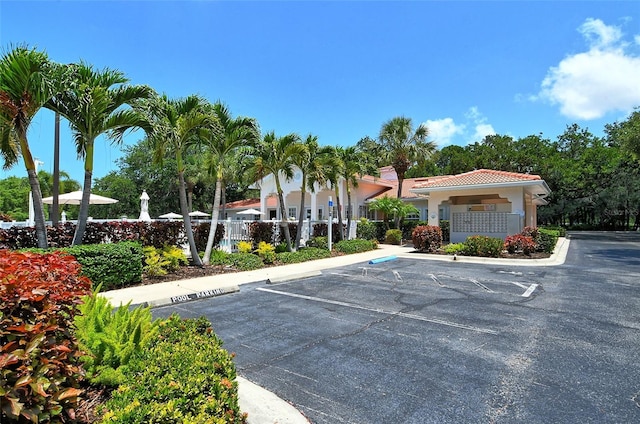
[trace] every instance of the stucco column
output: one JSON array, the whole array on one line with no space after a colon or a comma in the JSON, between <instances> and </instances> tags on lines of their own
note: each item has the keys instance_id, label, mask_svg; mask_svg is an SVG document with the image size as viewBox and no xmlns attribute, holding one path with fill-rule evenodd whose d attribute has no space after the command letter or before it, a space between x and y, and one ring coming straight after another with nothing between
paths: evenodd
<instances>
[{"instance_id":1,"label":"stucco column","mask_svg":"<svg viewBox=\"0 0 640 424\"><path fill-rule=\"evenodd\" d=\"M443 199L443 196L438 193L430 193L428 200L428 225L433 226L439 226L439 206Z\"/></svg>"},{"instance_id":2,"label":"stucco column","mask_svg":"<svg viewBox=\"0 0 640 424\"><path fill-rule=\"evenodd\" d=\"M317 220L317 193L318 192L314 191L311 193L311 206L310 204L311 211L311 215L310 220L313 221Z\"/></svg>"}]
</instances>

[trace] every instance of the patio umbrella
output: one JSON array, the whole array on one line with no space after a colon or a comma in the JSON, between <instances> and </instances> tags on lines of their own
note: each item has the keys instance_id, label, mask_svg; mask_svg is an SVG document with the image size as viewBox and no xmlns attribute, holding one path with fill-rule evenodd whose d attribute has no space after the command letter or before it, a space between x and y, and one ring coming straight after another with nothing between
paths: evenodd
<instances>
[{"instance_id":1,"label":"patio umbrella","mask_svg":"<svg viewBox=\"0 0 640 424\"><path fill-rule=\"evenodd\" d=\"M151 219L148 210L149 200L150 198L146 192L146 190L142 190L144 191L140 197L141 203L141 210L138 220L148 222L152 220Z\"/></svg>"},{"instance_id":2,"label":"patio umbrella","mask_svg":"<svg viewBox=\"0 0 640 424\"><path fill-rule=\"evenodd\" d=\"M168 219L181 219L182 217L182 215L175 213L171 212L159 216L159 218Z\"/></svg>"},{"instance_id":3,"label":"patio umbrella","mask_svg":"<svg viewBox=\"0 0 640 424\"><path fill-rule=\"evenodd\" d=\"M264 213L259 210L251 208L237 213L239 215L264 215Z\"/></svg>"},{"instance_id":4,"label":"patio umbrella","mask_svg":"<svg viewBox=\"0 0 640 424\"><path fill-rule=\"evenodd\" d=\"M82 198L82 191L74 191L68 193L60 194L58 198L60 205L80 205ZM94 194L90 194L89 204L110 204L117 203L118 200ZM43 204L53 204L53 196L42 198Z\"/></svg>"},{"instance_id":5,"label":"patio umbrella","mask_svg":"<svg viewBox=\"0 0 640 424\"><path fill-rule=\"evenodd\" d=\"M191 212L190 211L189 216L194 217L209 217L210 215L206 213L199 211L196 210L196 211Z\"/></svg>"}]
</instances>

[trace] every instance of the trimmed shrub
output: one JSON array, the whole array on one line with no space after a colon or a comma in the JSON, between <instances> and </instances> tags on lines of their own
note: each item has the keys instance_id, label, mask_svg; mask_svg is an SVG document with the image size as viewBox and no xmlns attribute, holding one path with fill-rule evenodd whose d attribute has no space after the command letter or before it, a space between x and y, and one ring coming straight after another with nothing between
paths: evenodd
<instances>
[{"instance_id":1,"label":"trimmed shrub","mask_svg":"<svg viewBox=\"0 0 640 424\"><path fill-rule=\"evenodd\" d=\"M560 232L556 230L551 230L543 228L539 228L538 235L535 241L536 243L536 251L552 254L554 250L558 240Z\"/></svg>"},{"instance_id":2,"label":"trimmed shrub","mask_svg":"<svg viewBox=\"0 0 640 424\"><path fill-rule=\"evenodd\" d=\"M87 354L81 357L87 376L92 383L116 386L124 381L123 368L129 363L131 356L139 352L157 335L158 320L153 321L150 308L138 307L130 311L130 303L120 306L115 310L106 298L97 295L99 288L90 295L83 297L83 303L79 308L81 314L75 317L75 333L78 338L80 346Z\"/></svg>"},{"instance_id":3,"label":"trimmed shrub","mask_svg":"<svg viewBox=\"0 0 640 424\"><path fill-rule=\"evenodd\" d=\"M350 254L363 252L377 249L378 246L377 241L371 240L354 239L352 240L344 240L339 242L335 244L334 249L339 252L347 254Z\"/></svg>"},{"instance_id":4,"label":"trimmed shrub","mask_svg":"<svg viewBox=\"0 0 640 424\"><path fill-rule=\"evenodd\" d=\"M465 244L463 243L451 243L444 246L444 252L449 255L464 255Z\"/></svg>"},{"instance_id":5,"label":"trimmed shrub","mask_svg":"<svg viewBox=\"0 0 640 424\"><path fill-rule=\"evenodd\" d=\"M263 268L264 264L261 258L257 255L250 253L235 253L233 254L228 254L225 260L225 264L230 266L234 268L239 271L246 271Z\"/></svg>"},{"instance_id":6,"label":"trimmed shrub","mask_svg":"<svg viewBox=\"0 0 640 424\"><path fill-rule=\"evenodd\" d=\"M422 252L435 252L442 246L442 232L440 227L436 226L427 226L419 226L415 228L412 234L412 239L415 249Z\"/></svg>"},{"instance_id":7,"label":"trimmed shrub","mask_svg":"<svg viewBox=\"0 0 640 424\"><path fill-rule=\"evenodd\" d=\"M325 223L318 223L313 225L313 231L312 236L313 238L318 237L328 237L328 225ZM332 242L336 242L340 240L340 227L338 223L332 223ZM344 230L344 225L343 228Z\"/></svg>"},{"instance_id":8,"label":"trimmed shrub","mask_svg":"<svg viewBox=\"0 0 640 424\"><path fill-rule=\"evenodd\" d=\"M426 225L428 224L423 221L413 220L408 220L401 222L401 227L402 239L406 240L410 240L412 236L413 230L418 226Z\"/></svg>"},{"instance_id":9,"label":"trimmed shrub","mask_svg":"<svg viewBox=\"0 0 640 424\"><path fill-rule=\"evenodd\" d=\"M328 237L324 236L314 236L314 237L309 240L308 239L307 246L310 247L320 248L323 249L328 250Z\"/></svg>"},{"instance_id":10,"label":"trimmed shrub","mask_svg":"<svg viewBox=\"0 0 640 424\"><path fill-rule=\"evenodd\" d=\"M231 254L224 251L223 250L213 249L210 256L210 265L229 265L229 257ZM252 254L249 252L240 252L243 254Z\"/></svg>"},{"instance_id":11,"label":"trimmed shrub","mask_svg":"<svg viewBox=\"0 0 640 424\"><path fill-rule=\"evenodd\" d=\"M543 227L539 227L539 229L543 230L541 229L552 231L556 231L558 237L566 237L566 230L564 227L558 226L545 226Z\"/></svg>"},{"instance_id":12,"label":"trimmed shrub","mask_svg":"<svg viewBox=\"0 0 640 424\"><path fill-rule=\"evenodd\" d=\"M492 257L499 257L503 249L504 241L500 238L494 238L480 235L468 236L464 243L465 247L464 246L465 255L471 256Z\"/></svg>"},{"instance_id":13,"label":"trimmed shrub","mask_svg":"<svg viewBox=\"0 0 640 424\"><path fill-rule=\"evenodd\" d=\"M304 262L312 260L321 259L331 257L331 252L326 249L319 248L313 247L306 247L294 252L288 252L276 253L276 262L280 264L288 264Z\"/></svg>"},{"instance_id":14,"label":"trimmed shrub","mask_svg":"<svg viewBox=\"0 0 640 424\"><path fill-rule=\"evenodd\" d=\"M365 218L361 218L357 223L357 227L356 232L357 238L361 239L370 240L377 240L376 233L376 225L372 222Z\"/></svg>"},{"instance_id":15,"label":"trimmed shrub","mask_svg":"<svg viewBox=\"0 0 640 424\"><path fill-rule=\"evenodd\" d=\"M82 266L82 274L88 277L93 283L94 287L101 285L105 291L119 288L141 282L142 278L144 253L140 244L133 242L123 242L112 244L86 245L72 246L61 251L73 255Z\"/></svg>"},{"instance_id":16,"label":"trimmed shrub","mask_svg":"<svg viewBox=\"0 0 640 424\"><path fill-rule=\"evenodd\" d=\"M504 243L504 249L506 249L508 253L512 254L517 252L521 252L528 256L535 251L536 245L535 241L532 237L521 234L517 234L515 235L507 236Z\"/></svg>"},{"instance_id":17,"label":"trimmed shrub","mask_svg":"<svg viewBox=\"0 0 640 424\"><path fill-rule=\"evenodd\" d=\"M397 229L391 229L386 231L385 238L385 243L388 244L396 245L400 245L402 240L402 231Z\"/></svg>"},{"instance_id":18,"label":"trimmed shrub","mask_svg":"<svg viewBox=\"0 0 640 424\"><path fill-rule=\"evenodd\" d=\"M297 231L297 222L288 222L288 226L290 237L292 244L294 243L296 237ZM286 239L284 233L280 227L279 229L278 238L277 243L278 241L278 244L286 243Z\"/></svg>"},{"instance_id":19,"label":"trimmed shrub","mask_svg":"<svg viewBox=\"0 0 640 424\"><path fill-rule=\"evenodd\" d=\"M57 252L44 254L0 250L0 388L0 422L62 422L74 420L78 396L83 392L78 387L82 373L78 361L80 351L73 329L73 320L82 296L89 294L91 283L86 277L80 276L80 266L74 257Z\"/></svg>"},{"instance_id":20,"label":"trimmed shrub","mask_svg":"<svg viewBox=\"0 0 640 424\"><path fill-rule=\"evenodd\" d=\"M187 423L244 424L247 416L240 411L237 392L236 371L232 355L222 347L222 342L215 334L206 318L183 320L174 315L159 324L159 336L143 350L134 355L124 373L126 380L111 396L101 410L103 414L102 422L130 424L145 423Z\"/></svg>"}]
</instances>

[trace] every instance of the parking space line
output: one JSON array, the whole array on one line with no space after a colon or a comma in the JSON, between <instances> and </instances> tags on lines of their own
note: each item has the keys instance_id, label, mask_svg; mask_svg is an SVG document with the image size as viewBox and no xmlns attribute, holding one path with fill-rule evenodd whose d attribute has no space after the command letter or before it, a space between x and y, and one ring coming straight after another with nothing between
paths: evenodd
<instances>
[{"instance_id":1,"label":"parking space line","mask_svg":"<svg viewBox=\"0 0 640 424\"><path fill-rule=\"evenodd\" d=\"M500 333L494 330L471 326L454 322L437 319L424 317L417 315L400 312L389 311L382 309L363 306L347 302L333 300L287 292L260 287L255 290L296 298L330 304L356 309L382 314L399 316L405 318L427 322L476 332L480 333L496 335Z\"/></svg>"},{"instance_id":2,"label":"parking space line","mask_svg":"<svg viewBox=\"0 0 640 424\"><path fill-rule=\"evenodd\" d=\"M538 286L538 284L531 284L527 289L521 296L524 297L529 297Z\"/></svg>"}]
</instances>

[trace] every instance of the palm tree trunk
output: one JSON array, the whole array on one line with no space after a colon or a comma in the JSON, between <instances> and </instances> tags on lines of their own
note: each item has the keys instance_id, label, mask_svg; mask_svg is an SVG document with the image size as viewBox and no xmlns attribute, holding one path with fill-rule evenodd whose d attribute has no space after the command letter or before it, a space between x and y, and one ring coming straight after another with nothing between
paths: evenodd
<instances>
[{"instance_id":1,"label":"palm tree trunk","mask_svg":"<svg viewBox=\"0 0 640 424\"><path fill-rule=\"evenodd\" d=\"M347 216L346 238L347 239L351 238L350 237L350 229L352 217L351 193L351 192L348 180L346 183L347 201L347 212L346 210Z\"/></svg>"},{"instance_id":2,"label":"palm tree trunk","mask_svg":"<svg viewBox=\"0 0 640 424\"><path fill-rule=\"evenodd\" d=\"M341 205L340 201L338 185L336 183L335 187L336 205L337 209L338 221L338 229L339 241L344 239L344 237L342 225L342 216ZM334 223L330 222L328 231L332 231L333 224Z\"/></svg>"},{"instance_id":3,"label":"palm tree trunk","mask_svg":"<svg viewBox=\"0 0 640 424\"><path fill-rule=\"evenodd\" d=\"M286 211L285 208L283 193L279 180L276 175L276 185L279 202L279 206L281 217L280 223L281 229L284 235L287 246L287 251L293 251L291 241Z\"/></svg>"},{"instance_id":4,"label":"palm tree trunk","mask_svg":"<svg viewBox=\"0 0 640 424\"><path fill-rule=\"evenodd\" d=\"M92 171L85 166L85 174L84 178L82 198L80 206L76 229L73 240L72 245L81 245L83 236L85 232L88 218L89 203L91 191Z\"/></svg>"},{"instance_id":5,"label":"palm tree trunk","mask_svg":"<svg viewBox=\"0 0 640 424\"><path fill-rule=\"evenodd\" d=\"M306 179L304 176L302 179L301 195L300 208L297 229L295 243L295 248L297 251L300 247L300 243L302 234L302 230L305 213L304 208L306 192L305 187L306 183Z\"/></svg>"},{"instance_id":6,"label":"palm tree trunk","mask_svg":"<svg viewBox=\"0 0 640 424\"><path fill-rule=\"evenodd\" d=\"M402 191L404 179L404 173L401 173L401 176L399 173L398 178L398 188L397 197L398 199L402 199ZM396 229L399 229L400 221L400 217L396 214L394 217L394 224Z\"/></svg>"},{"instance_id":7,"label":"palm tree trunk","mask_svg":"<svg viewBox=\"0 0 640 424\"><path fill-rule=\"evenodd\" d=\"M186 234L191 254L192 261L194 265L201 267L203 266L202 260L199 257L191 225L191 221L189 216L186 192L186 185L183 171L178 171L179 181L179 196L181 211L182 216L183 214L183 220Z\"/></svg>"},{"instance_id":8,"label":"palm tree trunk","mask_svg":"<svg viewBox=\"0 0 640 424\"><path fill-rule=\"evenodd\" d=\"M210 258L213 247L216 232L218 223L219 210L221 201L221 191L222 179L218 178L216 182L213 207L211 224L208 238L203 261L204 265L210 265Z\"/></svg>"},{"instance_id":9,"label":"palm tree trunk","mask_svg":"<svg viewBox=\"0 0 640 424\"><path fill-rule=\"evenodd\" d=\"M38 178L34 168L27 171L30 185L34 211L34 216L37 239L37 244L38 248L46 249L48 246L46 227L44 215L44 210L42 200L42 196Z\"/></svg>"},{"instance_id":10,"label":"palm tree trunk","mask_svg":"<svg viewBox=\"0 0 640 424\"><path fill-rule=\"evenodd\" d=\"M51 210L51 216L52 226L55 227L58 225L59 218L59 183L60 177L59 164L60 130L60 115L57 111L55 114L54 137L54 161L52 193L53 197L53 202Z\"/></svg>"}]
</instances>

